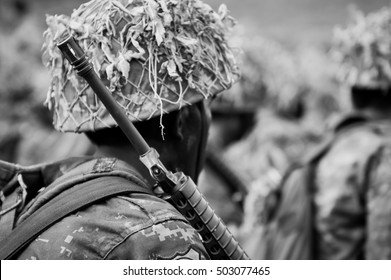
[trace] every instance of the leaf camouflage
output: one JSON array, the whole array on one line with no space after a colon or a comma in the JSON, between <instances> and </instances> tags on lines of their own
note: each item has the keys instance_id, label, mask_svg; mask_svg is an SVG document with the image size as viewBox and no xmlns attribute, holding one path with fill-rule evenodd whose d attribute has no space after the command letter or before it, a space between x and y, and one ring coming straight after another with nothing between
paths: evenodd
<instances>
[{"instance_id":1,"label":"leaf camouflage","mask_svg":"<svg viewBox=\"0 0 391 280\"><path fill-rule=\"evenodd\" d=\"M356 85L371 88L388 88L391 84L391 38L390 34L391 26L391 6L382 8L378 11L365 15L360 11L354 8L351 12L351 20L349 24L346 28L336 27L334 31L332 54L335 59L340 63L340 70L338 74L339 79L351 86Z\"/></svg>"},{"instance_id":2,"label":"leaf camouflage","mask_svg":"<svg viewBox=\"0 0 391 280\"><path fill-rule=\"evenodd\" d=\"M135 121L153 117L212 96L223 90L228 89L238 77L238 70L232 50L227 44L226 35L235 24L235 20L229 16L227 8L223 5L217 13L208 5L199 0L138 0L98 1L94 0L79 6L70 17L63 15L47 16L48 29L44 32L44 63L51 72L52 84L45 103L54 110L56 128L63 131L80 131L94 130L103 126L111 126L112 122L103 113L98 104L95 108L89 103L80 102L80 96L89 94L84 85L75 75L71 67L62 57L56 46L66 33L75 37L86 52L97 72L108 81L108 87L128 113L130 120ZM72 80L72 86L77 90L77 96L69 97L64 94L68 79ZM125 93L129 84L133 87L133 91ZM57 110L61 103L65 103L63 110ZM140 72L136 80L134 72Z\"/></svg>"}]
</instances>

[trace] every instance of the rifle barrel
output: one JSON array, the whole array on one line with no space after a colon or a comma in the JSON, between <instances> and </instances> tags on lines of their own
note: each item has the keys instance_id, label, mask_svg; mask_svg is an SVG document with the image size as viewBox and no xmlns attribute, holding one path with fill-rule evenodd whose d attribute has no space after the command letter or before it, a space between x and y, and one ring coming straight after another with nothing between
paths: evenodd
<instances>
[{"instance_id":1,"label":"rifle barrel","mask_svg":"<svg viewBox=\"0 0 391 280\"><path fill-rule=\"evenodd\" d=\"M80 76L81 76L85 79L112 116L124 133L140 156L141 156L149 152L151 148L140 134L133 124L128 118L125 112L118 104L112 95L101 81L100 79L89 62L84 52L71 35L58 44L58 47Z\"/></svg>"}]
</instances>

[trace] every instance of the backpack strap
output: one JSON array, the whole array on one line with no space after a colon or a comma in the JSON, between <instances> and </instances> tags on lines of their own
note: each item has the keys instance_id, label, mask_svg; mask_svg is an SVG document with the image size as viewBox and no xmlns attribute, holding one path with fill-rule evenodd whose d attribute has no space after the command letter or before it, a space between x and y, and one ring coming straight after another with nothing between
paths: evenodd
<instances>
[{"instance_id":1,"label":"backpack strap","mask_svg":"<svg viewBox=\"0 0 391 280\"><path fill-rule=\"evenodd\" d=\"M49 169L53 168L51 164L40 172L45 176L56 172L60 173L60 176L55 176L55 180L50 180L44 183L45 187L36 198L29 202L19 215L15 225L17 226L38 209L44 205L49 201L73 186L77 185L96 178L107 176L114 176L126 178L136 184L141 185L148 185L147 181L141 177L141 175L129 165L115 158L88 158L84 159L71 160L71 167L67 166L62 170L63 163L54 165L55 170L59 169L63 171L54 171Z\"/></svg>"},{"instance_id":2,"label":"backpack strap","mask_svg":"<svg viewBox=\"0 0 391 280\"><path fill-rule=\"evenodd\" d=\"M0 242L0 259L10 259L14 256L43 231L64 217L81 209L97 202L111 197L129 193L141 193L152 194L151 190L149 190L147 186L131 182L127 179L115 176L105 176L90 180L86 182L76 185L60 194L44 205L36 211L13 230L9 236Z\"/></svg>"}]
</instances>

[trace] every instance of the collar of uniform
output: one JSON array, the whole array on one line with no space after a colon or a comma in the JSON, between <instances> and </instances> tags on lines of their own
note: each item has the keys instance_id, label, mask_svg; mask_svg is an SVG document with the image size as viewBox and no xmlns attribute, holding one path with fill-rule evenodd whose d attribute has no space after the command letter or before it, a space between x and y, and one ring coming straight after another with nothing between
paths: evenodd
<instances>
[{"instance_id":1,"label":"collar of uniform","mask_svg":"<svg viewBox=\"0 0 391 280\"><path fill-rule=\"evenodd\" d=\"M337 121L333 128L333 132L336 133L338 133L343 130L353 125L361 124L366 122L370 120L365 116L362 114L356 113L352 113L343 116Z\"/></svg>"},{"instance_id":2,"label":"collar of uniform","mask_svg":"<svg viewBox=\"0 0 391 280\"><path fill-rule=\"evenodd\" d=\"M42 189L36 197L30 201L18 218L17 224L19 224L39 208L62 192L72 187L77 184L103 176L117 176L134 180L138 180L140 184L148 186L147 181L133 168L128 164L123 161L113 158L77 157L51 163L41 166L41 175L43 178L43 184Z\"/></svg>"}]
</instances>

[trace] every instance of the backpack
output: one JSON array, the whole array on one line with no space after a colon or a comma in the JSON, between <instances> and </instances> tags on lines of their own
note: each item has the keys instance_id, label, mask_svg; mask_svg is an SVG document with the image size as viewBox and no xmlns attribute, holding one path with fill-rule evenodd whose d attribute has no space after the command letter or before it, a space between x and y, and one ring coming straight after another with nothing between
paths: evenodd
<instances>
[{"instance_id":1,"label":"backpack","mask_svg":"<svg viewBox=\"0 0 391 280\"><path fill-rule=\"evenodd\" d=\"M64 217L81 209L102 200L115 196L132 193L152 193L145 181L137 173L124 163L115 159L72 158L59 162L26 167L6 162L0 160L0 196L1 200L0 221L0 259L10 259L14 257L43 231ZM31 202L25 204L26 200Z\"/></svg>"},{"instance_id":2,"label":"backpack","mask_svg":"<svg viewBox=\"0 0 391 280\"><path fill-rule=\"evenodd\" d=\"M306 159L302 162L293 164L284 175L279 184L272 195L275 200L277 197L277 202L273 208L265 215L267 219L263 222L259 240L259 249L257 258L271 260L307 260L316 259L315 242L316 237L314 229L314 215L315 211L313 203L313 195L315 184L315 176L317 165L322 158L328 151L338 137L351 128L359 126L367 126L375 133L387 137L386 134L390 127L383 129L380 125L375 122L371 122L361 116L350 116L342 120L335 128L331 137L327 139Z\"/></svg>"},{"instance_id":3,"label":"backpack","mask_svg":"<svg viewBox=\"0 0 391 280\"><path fill-rule=\"evenodd\" d=\"M277 205L267 217L262 226L260 241L259 259L276 260L306 260L313 259L314 254L313 249L314 236L312 227L313 221L312 188L311 188L314 177L316 161L305 164L298 164L294 165L287 171L275 192L274 197L277 198Z\"/></svg>"}]
</instances>

